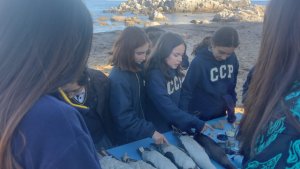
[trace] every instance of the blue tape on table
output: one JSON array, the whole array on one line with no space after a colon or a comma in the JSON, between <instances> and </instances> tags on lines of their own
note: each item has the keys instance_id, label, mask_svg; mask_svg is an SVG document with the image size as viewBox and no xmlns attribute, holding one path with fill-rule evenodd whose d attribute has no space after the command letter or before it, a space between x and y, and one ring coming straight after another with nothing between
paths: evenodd
<instances>
[{"instance_id":1,"label":"blue tape on table","mask_svg":"<svg viewBox=\"0 0 300 169\"><path fill-rule=\"evenodd\" d=\"M125 152L130 158L134 159L139 160L142 158L138 152L138 148L141 147L149 147L151 143L153 143L152 139L150 138L146 138L141 140L140 140L123 145L110 149L107 150L108 152L117 158L120 159L124 156ZM217 134L225 134L225 130L226 131L232 130L233 126L233 125L228 123L224 123L224 130L215 129L214 131L207 130L204 134L211 136L215 141L216 139ZM179 145L178 139L171 133L173 132L166 132L164 134L170 144L177 145ZM237 168L241 167L242 160L242 156L231 156L227 155L231 161ZM207 122L207 123L212 125L221 121L225 121L227 119L224 117L216 119ZM217 162L212 161L214 165L215 165L217 169L222 169L223 167L216 163ZM240 120L242 115L238 113L235 115L237 116L237 120Z\"/></svg>"}]
</instances>

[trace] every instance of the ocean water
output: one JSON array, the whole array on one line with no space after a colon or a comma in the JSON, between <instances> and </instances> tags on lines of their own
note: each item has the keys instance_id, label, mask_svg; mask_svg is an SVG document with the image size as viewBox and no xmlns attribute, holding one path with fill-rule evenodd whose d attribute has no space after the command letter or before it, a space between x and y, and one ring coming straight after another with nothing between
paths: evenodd
<instances>
[{"instance_id":1,"label":"ocean water","mask_svg":"<svg viewBox=\"0 0 300 169\"><path fill-rule=\"evenodd\" d=\"M118 14L105 13L104 10L109 9L112 7L114 7L118 6L121 2L125 2L127 0L83 0L90 12L92 16L93 20L94 29L94 33L101 32L106 32L118 30L123 30L126 26L121 22L112 22L109 20L113 15L117 15ZM186 24L190 22L191 20L196 19L196 20L209 19L211 18L215 15L210 13L198 14L194 14L188 13L184 14L180 13L177 13L173 14L165 14L168 19L168 23L173 24ZM261 1L253 0L252 2L253 4L266 5L268 1L269 0ZM105 17L109 19L105 21L101 21L106 23L108 24L104 26L100 25L101 20L100 22L98 19L100 17ZM148 17L146 16L141 15L137 17L144 21L148 21ZM122 15L129 16L136 16L130 13L126 13ZM136 25L139 26L143 26L141 25Z\"/></svg>"}]
</instances>

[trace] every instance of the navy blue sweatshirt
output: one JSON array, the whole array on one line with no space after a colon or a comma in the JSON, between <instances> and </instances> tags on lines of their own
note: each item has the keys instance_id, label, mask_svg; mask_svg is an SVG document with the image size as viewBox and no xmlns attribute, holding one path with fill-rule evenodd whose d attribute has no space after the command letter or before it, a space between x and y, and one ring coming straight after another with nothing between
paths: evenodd
<instances>
[{"instance_id":1,"label":"navy blue sweatshirt","mask_svg":"<svg viewBox=\"0 0 300 169\"><path fill-rule=\"evenodd\" d=\"M157 129L161 132L165 132L170 130L172 125L176 126L182 130L187 131L193 128L200 130L204 127L204 122L200 120L196 117L178 108L182 83L182 78L176 75L175 70L169 70L170 76L170 80L167 80L159 69L151 70L147 74L147 79L146 88L148 100L147 103L148 107L147 108L147 116L155 125Z\"/></svg>"},{"instance_id":2,"label":"navy blue sweatshirt","mask_svg":"<svg viewBox=\"0 0 300 169\"><path fill-rule=\"evenodd\" d=\"M145 138L150 137L154 134L155 128L152 123L145 120L144 109L145 94L144 83L144 79L141 72L136 73L127 71L123 71L116 67L114 67L110 73L109 78L111 82L110 93L110 109L117 129L116 138L119 144L123 144Z\"/></svg>"},{"instance_id":3,"label":"navy blue sweatshirt","mask_svg":"<svg viewBox=\"0 0 300 169\"><path fill-rule=\"evenodd\" d=\"M81 169L85 168L94 169L101 169L95 148L86 126L79 112L70 106L51 96L46 95L39 99L26 114L17 127L12 138L12 148L13 154L19 164L24 168L28 169L32 168L37 169Z\"/></svg>"},{"instance_id":4,"label":"navy blue sweatshirt","mask_svg":"<svg viewBox=\"0 0 300 169\"><path fill-rule=\"evenodd\" d=\"M214 57L211 51L208 50L208 48L202 48L196 52L196 56L191 63L190 67L184 80L182 90L180 102L180 108L189 112L196 113L199 118L203 120L208 120L222 116L226 114L227 107L227 103L231 103L235 103L237 99L235 90L239 65L236 55L234 53L225 60L223 61L217 61ZM232 108L232 104L230 105Z\"/></svg>"}]
</instances>

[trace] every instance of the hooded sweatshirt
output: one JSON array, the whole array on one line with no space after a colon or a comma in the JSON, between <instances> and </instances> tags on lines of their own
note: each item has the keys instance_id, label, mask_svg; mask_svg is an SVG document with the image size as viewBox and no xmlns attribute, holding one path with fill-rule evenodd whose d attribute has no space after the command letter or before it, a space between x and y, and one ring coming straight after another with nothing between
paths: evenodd
<instances>
[{"instance_id":1,"label":"hooded sweatshirt","mask_svg":"<svg viewBox=\"0 0 300 169\"><path fill-rule=\"evenodd\" d=\"M204 126L204 122L200 120L196 117L182 110L178 107L179 103L180 95L182 84L182 78L177 75L175 70L169 70L170 79L166 79L163 74L161 70L157 69L153 69L148 72L147 77L146 89L148 98L147 103L148 107L147 108L147 116L155 125L157 129L161 132L165 132L170 130L172 125L174 125L180 129L187 131L192 128L199 129L197 130L202 130L203 126Z\"/></svg>"},{"instance_id":2,"label":"hooded sweatshirt","mask_svg":"<svg viewBox=\"0 0 300 169\"><path fill-rule=\"evenodd\" d=\"M232 108L235 104L237 99L235 90L239 65L235 52L225 60L221 61L217 61L214 57L211 51L209 51L207 47L196 51L196 56L192 62L185 78L182 89L180 103L180 108L187 111L197 114L198 117L203 120L208 120L222 116L224 116L228 107Z\"/></svg>"}]
</instances>

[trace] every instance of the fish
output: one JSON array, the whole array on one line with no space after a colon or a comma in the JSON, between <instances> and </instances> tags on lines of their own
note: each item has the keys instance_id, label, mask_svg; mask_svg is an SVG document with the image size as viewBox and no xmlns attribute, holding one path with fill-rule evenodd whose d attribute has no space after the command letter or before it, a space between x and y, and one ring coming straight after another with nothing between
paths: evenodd
<instances>
[{"instance_id":1,"label":"fish","mask_svg":"<svg viewBox=\"0 0 300 169\"><path fill-rule=\"evenodd\" d=\"M159 152L160 152L165 156L171 160L178 168L183 169L196 169L197 167L197 166L193 160L184 152L175 146L170 144L163 144L159 145L156 145L157 148Z\"/></svg>"},{"instance_id":2,"label":"fish","mask_svg":"<svg viewBox=\"0 0 300 169\"><path fill-rule=\"evenodd\" d=\"M193 137L186 135L178 135L179 140L182 145L191 158L192 158L201 169L216 169L216 168L212 163L209 157L202 146L193 139Z\"/></svg>"},{"instance_id":3,"label":"fish","mask_svg":"<svg viewBox=\"0 0 300 169\"><path fill-rule=\"evenodd\" d=\"M99 161L102 169L134 169L134 168L130 166L130 165L120 161L115 158L111 156L105 156L103 157L99 160Z\"/></svg>"},{"instance_id":4,"label":"fish","mask_svg":"<svg viewBox=\"0 0 300 169\"><path fill-rule=\"evenodd\" d=\"M156 169L155 167L150 164L148 164L148 163L141 160L136 160L132 159L126 154L125 154L122 159L122 161L130 165L132 168L137 169Z\"/></svg>"},{"instance_id":5,"label":"fish","mask_svg":"<svg viewBox=\"0 0 300 169\"><path fill-rule=\"evenodd\" d=\"M102 150L101 149L100 154L98 154L100 165L102 169L135 169L133 168L129 165L128 164L121 161L114 157L104 150Z\"/></svg>"},{"instance_id":6,"label":"fish","mask_svg":"<svg viewBox=\"0 0 300 169\"><path fill-rule=\"evenodd\" d=\"M141 156L144 161L149 163L156 167L158 169L178 169L170 160L157 151L152 149L140 147L138 150L141 155Z\"/></svg>"},{"instance_id":7,"label":"fish","mask_svg":"<svg viewBox=\"0 0 300 169\"><path fill-rule=\"evenodd\" d=\"M214 140L207 136L201 133L199 133L195 135L194 138L205 150L209 157L218 163L222 166L227 169L236 169L236 167L231 163L226 154L224 149L219 146Z\"/></svg>"}]
</instances>

